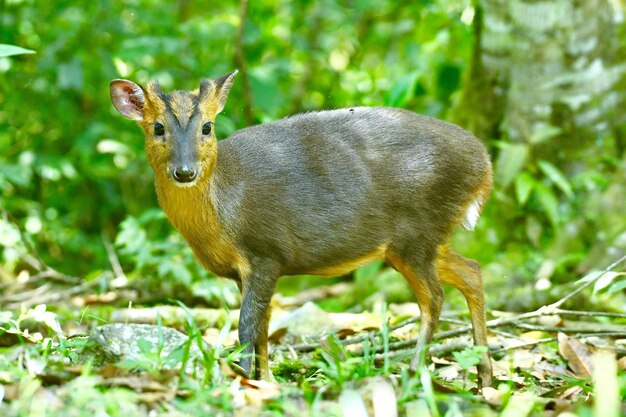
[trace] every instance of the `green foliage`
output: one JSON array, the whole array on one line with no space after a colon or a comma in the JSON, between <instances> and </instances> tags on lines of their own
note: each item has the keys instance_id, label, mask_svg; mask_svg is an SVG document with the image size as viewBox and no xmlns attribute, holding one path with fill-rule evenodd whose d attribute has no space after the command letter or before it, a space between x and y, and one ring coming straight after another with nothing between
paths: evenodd
<instances>
[{"instance_id":1,"label":"green foliage","mask_svg":"<svg viewBox=\"0 0 626 417\"><path fill-rule=\"evenodd\" d=\"M0 44L0 58L5 57L12 56L16 55L31 54L35 53L35 51L19 47L14 45Z\"/></svg>"},{"instance_id":2,"label":"green foliage","mask_svg":"<svg viewBox=\"0 0 626 417\"><path fill-rule=\"evenodd\" d=\"M461 368L466 370L477 365L481 363L481 355L488 349L484 346L472 346L471 348L467 348L461 351L453 352L453 356L455 360L461 367Z\"/></svg>"},{"instance_id":3,"label":"green foliage","mask_svg":"<svg viewBox=\"0 0 626 417\"><path fill-rule=\"evenodd\" d=\"M127 215L140 218L143 212L156 206L151 175L142 147L141 131L113 112L106 87L112 78L128 78L143 84L157 78L165 89L195 89L202 77L216 77L240 65L236 55L240 2L228 1L213 5L209 14L200 2L165 3L142 0L131 2L38 2L26 0L2 3L1 36L6 42L38 52L0 60L0 209L8 213L45 262L66 273L81 276L110 265L102 243L102 233L112 239ZM229 104L216 123L218 137L224 137L251 122L260 122L307 110L359 105L397 105L443 117L461 85L461 76L471 53L472 28L459 19L468 2L464 0L443 0L416 5L386 0L382 1L360 1L352 5L341 2L251 2L241 42L251 87L251 103L246 103L242 82L236 82ZM133 273L154 273L185 285L198 281L199 273L186 262L168 262L159 267L154 261L156 247L132 252L145 258L131 261ZM20 259L5 253L1 264L11 272L21 264ZM169 242L172 229L167 225L148 239ZM246 121L246 106L251 108L252 120Z\"/></svg>"},{"instance_id":4,"label":"green foliage","mask_svg":"<svg viewBox=\"0 0 626 417\"><path fill-rule=\"evenodd\" d=\"M111 1L0 1L0 93L0 284L3 292L24 269L33 273L38 259L62 272L91 280L111 268L106 242L111 240L132 288L145 300L170 303L172 298L221 306L238 304L237 290L232 283L216 279L199 266L181 236L175 233L158 207L139 129L113 112L107 86L112 78L128 78L143 84L155 78L167 89L195 89L202 77L217 77L238 67L249 75L250 91L237 81L224 112L216 121L217 136L223 138L242 127L303 111L358 105L398 106L445 119L455 112L467 112L469 121L484 108L460 108L462 94L478 70L472 19L479 3L468 0L432 0L408 3L390 0L322 1L250 1L247 18L242 22L238 1L228 0L207 6L201 1L157 2L151 0ZM462 253L483 263L490 307L531 308L553 294L527 290L542 274L556 283L571 281L572 276L598 266L597 253L615 254L624 232L623 202L624 128L599 136L590 125L587 140L573 159L568 151L570 141L579 140L573 126L557 126L560 116L554 113L549 123L538 123L529 135L514 142L500 136L502 120L491 120L485 140L493 154L496 187L474 234L461 232L454 238ZM433 377L424 366L416 376L409 375L389 354L389 334L386 322L381 340L364 344L364 356L356 356L332 337L315 361L305 358L277 367L278 376L293 381L312 409L324 399L371 377L396 373L400 404L415 402L425 415L445 415L437 406L451 404L446 415L460 415L456 402L435 392ZM0 311L0 336L21 341L19 361L0 354L0 379L8 374L19 387L20 397L9 404L0 401L0 414L10 416L44 415L39 407L48 393L36 373L69 359L72 364L86 348L84 339L62 338L59 329L57 306L41 305L19 311ZM191 360L191 346L198 346L205 374L179 378L187 393L173 401L175 409L195 416L234 412L232 388L221 373L222 362L233 364L242 353L207 345L198 326L190 319L185 329L190 340L168 358L161 358L160 346L138 340L144 357L125 364L136 371L158 374L169 360L185 368ZM57 395L63 415L149 415L138 396L129 390L99 386L100 379L88 368ZM326 302L336 311L373 305L381 295L388 301L413 301L409 289L397 272L375 262L354 272L355 289ZM624 273L609 272L595 284L594 295L623 301ZM471 348L454 356L464 369L475 365L479 351ZM295 402L286 394L267 411L279 415ZM512 382L505 393L503 408L516 412ZM567 387L579 385L589 394L589 382L574 380ZM622 397L626 392L626 379L620 374ZM577 414L594 415L584 405ZM373 352L383 350L382 364ZM243 23L240 52L237 37Z\"/></svg>"}]
</instances>

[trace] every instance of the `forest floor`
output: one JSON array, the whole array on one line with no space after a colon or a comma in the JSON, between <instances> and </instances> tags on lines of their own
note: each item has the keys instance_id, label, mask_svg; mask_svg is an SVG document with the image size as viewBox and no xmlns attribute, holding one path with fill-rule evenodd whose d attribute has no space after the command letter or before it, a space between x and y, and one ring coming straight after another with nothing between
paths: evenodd
<instances>
[{"instance_id":1,"label":"forest floor","mask_svg":"<svg viewBox=\"0 0 626 417\"><path fill-rule=\"evenodd\" d=\"M466 311L445 311L428 357L415 375L408 370L419 327L419 311L415 303L397 304L378 303L370 312L329 313L314 303L352 290L353 283L343 282L312 288L293 296L275 295L270 332L272 382L243 378L237 364L241 354L236 342L238 311L185 306L174 301L167 305L138 305L127 302L132 299L132 287L119 275L117 289L99 293L93 281L87 284L55 272L21 277L0 298L0 416L254 416L258 415L379 417L408 416L580 416L613 417L626 414L626 336L626 315L617 313L564 310L562 306L611 272L617 264L578 282L570 293L555 303L524 314L489 311L489 347L494 369L494 386L478 389L475 366L480 360L481 349L472 346Z\"/></svg>"}]
</instances>

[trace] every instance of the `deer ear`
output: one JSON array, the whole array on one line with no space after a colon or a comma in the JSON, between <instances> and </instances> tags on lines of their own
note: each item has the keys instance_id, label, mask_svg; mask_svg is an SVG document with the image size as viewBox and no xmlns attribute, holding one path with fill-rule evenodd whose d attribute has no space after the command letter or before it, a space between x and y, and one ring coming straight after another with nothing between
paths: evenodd
<instances>
[{"instance_id":1,"label":"deer ear","mask_svg":"<svg viewBox=\"0 0 626 417\"><path fill-rule=\"evenodd\" d=\"M223 109L225 105L229 92L232 86L234 81L234 77L238 74L238 70L236 70L231 73L224 76L216 80L215 81L215 85L216 95L218 99L218 104L217 113L220 113Z\"/></svg>"},{"instance_id":2,"label":"deer ear","mask_svg":"<svg viewBox=\"0 0 626 417\"><path fill-rule=\"evenodd\" d=\"M110 92L112 103L120 114L129 119L139 121L143 120L143 114L145 98L145 93L141 86L131 81L120 79L111 80L110 87Z\"/></svg>"}]
</instances>

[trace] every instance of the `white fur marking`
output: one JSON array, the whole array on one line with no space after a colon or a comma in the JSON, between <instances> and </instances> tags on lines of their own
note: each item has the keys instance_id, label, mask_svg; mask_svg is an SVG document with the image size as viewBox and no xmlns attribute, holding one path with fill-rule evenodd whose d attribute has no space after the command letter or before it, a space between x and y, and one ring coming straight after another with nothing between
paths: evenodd
<instances>
[{"instance_id":1,"label":"white fur marking","mask_svg":"<svg viewBox=\"0 0 626 417\"><path fill-rule=\"evenodd\" d=\"M480 216L480 211L481 203L479 199L473 201L467 209L463 222L463 227L469 230L474 230Z\"/></svg>"}]
</instances>

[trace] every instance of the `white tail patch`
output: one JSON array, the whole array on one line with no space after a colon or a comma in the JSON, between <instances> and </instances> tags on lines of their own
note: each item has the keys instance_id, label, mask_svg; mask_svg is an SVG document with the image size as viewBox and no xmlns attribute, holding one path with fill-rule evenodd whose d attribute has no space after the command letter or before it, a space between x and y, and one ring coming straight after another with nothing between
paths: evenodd
<instances>
[{"instance_id":1,"label":"white tail patch","mask_svg":"<svg viewBox=\"0 0 626 417\"><path fill-rule=\"evenodd\" d=\"M466 213L462 223L464 228L468 230L474 230L479 219L481 210L482 202L480 199L477 199L472 202L467 209Z\"/></svg>"}]
</instances>

